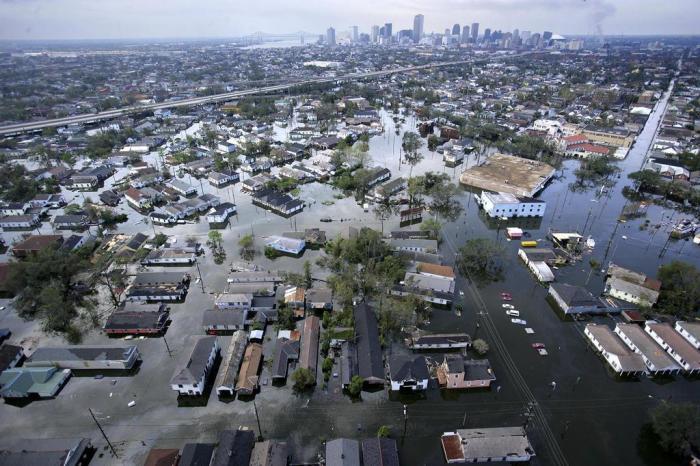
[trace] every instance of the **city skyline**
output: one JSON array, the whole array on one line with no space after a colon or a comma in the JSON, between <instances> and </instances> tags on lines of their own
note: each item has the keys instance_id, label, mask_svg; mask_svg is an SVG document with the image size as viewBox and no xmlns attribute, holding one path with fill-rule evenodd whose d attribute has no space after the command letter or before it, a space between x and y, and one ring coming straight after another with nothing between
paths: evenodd
<instances>
[{"instance_id":1,"label":"city skyline","mask_svg":"<svg viewBox=\"0 0 700 466\"><path fill-rule=\"evenodd\" d=\"M656 3L650 0L621 0L613 3L605 0L536 0L526 3L513 0L439 0L428 5L417 1L394 0L380 11L364 0L347 5L335 0L322 3L315 0L292 7L276 0L247 8L244 13L220 0L207 0L195 6L184 0L143 2L107 0L102 2L98 11L85 0L0 0L0 8L6 25L0 33L1 40L143 39L156 38L204 38L245 36L260 31L268 33L292 33L299 31L322 34L330 26L339 31L352 31L352 26L357 25L361 33L370 33L373 24L392 23L394 32L413 27L415 15L424 14L423 33L439 32L456 24L467 25L477 22L494 30L511 31L515 29L538 31L549 30L564 35L602 34L607 35L691 35L699 32L694 20L700 13L700 3L692 0L681 0L668 4L660 11Z\"/></svg>"}]
</instances>

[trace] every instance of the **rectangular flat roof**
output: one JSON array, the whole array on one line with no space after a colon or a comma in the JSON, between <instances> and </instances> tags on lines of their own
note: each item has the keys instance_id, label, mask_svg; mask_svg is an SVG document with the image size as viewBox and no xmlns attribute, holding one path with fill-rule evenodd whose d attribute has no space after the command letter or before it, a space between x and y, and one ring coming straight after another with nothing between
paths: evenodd
<instances>
[{"instance_id":1,"label":"rectangular flat roof","mask_svg":"<svg viewBox=\"0 0 700 466\"><path fill-rule=\"evenodd\" d=\"M553 176L555 169L551 166L542 162L504 154L494 154L480 165L465 170L460 177L460 182L465 185L472 186L484 190L501 193L509 193L518 196L532 196L545 181Z\"/></svg>"}]
</instances>

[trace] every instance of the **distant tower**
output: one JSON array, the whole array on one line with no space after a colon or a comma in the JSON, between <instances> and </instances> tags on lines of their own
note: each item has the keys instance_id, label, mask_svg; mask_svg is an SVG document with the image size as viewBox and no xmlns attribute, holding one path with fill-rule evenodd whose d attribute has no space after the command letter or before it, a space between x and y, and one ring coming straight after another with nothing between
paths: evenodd
<instances>
[{"instance_id":1,"label":"distant tower","mask_svg":"<svg viewBox=\"0 0 700 466\"><path fill-rule=\"evenodd\" d=\"M304 45L304 35L302 32L300 35L300 44L303 45Z\"/></svg>"},{"instance_id":2,"label":"distant tower","mask_svg":"<svg viewBox=\"0 0 700 466\"><path fill-rule=\"evenodd\" d=\"M381 28L377 25L373 25L371 29L371 42L373 43L377 43L379 35L380 29Z\"/></svg>"},{"instance_id":3,"label":"distant tower","mask_svg":"<svg viewBox=\"0 0 700 466\"><path fill-rule=\"evenodd\" d=\"M326 32L326 44L329 46L335 46L336 44L335 30L333 27L329 27Z\"/></svg>"},{"instance_id":4,"label":"distant tower","mask_svg":"<svg viewBox=\"0 0 700 466\"><path fill-rule=\"evenodd\" d=\"M472 40L473 42L477 42L479 30L479 24L478 22L474 22L471 26L471 34Z\"/></svg>"},{"instance_id":5,"label":"distant tower","mask_svg":"<svg viewBox=\"0 0 700 466\"><path fill-rule=\"evenodd\" d=\"M452 33L450 33L454 36L459 36L460 34L460 29L461 29L459 24L454 24L452 29Z\"/></svg>"},{"instance_id":6,"label":"distant tower","mask_svg":"<svg viewBox=\"0 0 700 466\"><path fill-rule=\"evenodd\" d=\"M385 37L387 43L390 43L393 35L392 30L392 23L385 23L384 28L384 39Z\"/></svg>"},{"instance_id":7,"label":"distant tower","mask_svg":"<svg viewBox=\"0 0 700 466\"><path fill-rule=\"evenodd\" d=\"M553 34L549 31L544 31L543 35L542 33L542 38L544 42L551 40Z\"/></svg>"},{"instance_id":8,"label":"distant tower","mask_svg":"<svg viewBox=\"0 0 700 466\"><path fill-rule=\"evenodd\" d=\"M463 43L467 43L469 42L470 32L470 27L467 25L466 25L462 27L462 31L461 42Z\"/></svg>"},{"instance_id":9,"label":"distant tower","mask_svg":"<svg viewBox=\"0 0 700 466\"><path fill-rule=\"evenodd\" d=\"M419 14L414 17L413 30L413 39L414 43L418 43L421 39L423 35L424 29L424 15Z\"/></svg>"},{"instance_id":10,"label":"distant tower","mask_svg":"<svg viewBox=\"0 0 700 466\"><path fill-rule=\"evenodd\" d=\"M353 43L357 43L359 41L358 30L358 26L353 26L352 28L352 32L353 34L352 39Z\"/></svg>"},{"instance_id":11,"label":"distant tower","mask_svg":"<svg viewBox=\"0 0 700 466\"><path fill-rule=\"evenodd\" d=\"M519 39L520 35L519 28L518 30L517 28L513 30L512 34L512 38L515 42L516 41Z\"/></svg>"},{"instance_id":12,"label":"distant tower","mask_svg":"<svg viewBox=\"0 0 700 466\"><path fill-rule=\"evenodd\" d=\"M489 41L491 38L491 30L490 28L486 28L484 31L483 40L485 42Z\"/></svg>"}]
</instances>

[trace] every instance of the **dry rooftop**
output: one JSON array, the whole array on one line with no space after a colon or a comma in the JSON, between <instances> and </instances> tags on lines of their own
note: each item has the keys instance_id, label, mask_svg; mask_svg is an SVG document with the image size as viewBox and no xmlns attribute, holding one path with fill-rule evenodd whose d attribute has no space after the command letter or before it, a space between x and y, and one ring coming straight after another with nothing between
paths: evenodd
<instances>
[{"instance_id":1,"label":"dry rooftop","mask_svg":"<svg viewBox=\"0 0 700 466\"><path fill-rule=\"evenodd\" d=\"M518 196L532 196L541 191L549 179L554 175L555 169L551 166L542 162L504 154L494 154L480 165L472 167L463 172L459 179L462 184L484 190L502 193L509 193Z\"/></svg>"}]
</instances>

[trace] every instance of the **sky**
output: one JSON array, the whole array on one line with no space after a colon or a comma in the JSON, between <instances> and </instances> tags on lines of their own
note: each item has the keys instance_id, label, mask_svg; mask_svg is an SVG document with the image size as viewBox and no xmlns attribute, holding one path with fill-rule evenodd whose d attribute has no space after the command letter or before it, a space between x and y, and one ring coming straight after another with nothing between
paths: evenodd
<instances>
[{"instance_id":1,"label":"sky","mask_svg":"<svg viewBox=\"0 0 700 466\"><path fill-rule=\"evenodd\" d=\"M604 34L700 34L700 0L379 0L61 0L0 0L0 40L176 38L238 37L256 32L289 33L300 31L320 33L332 25L340 34L356 24L362 32L369 32L372 25L392 22L394 31L412 28L414 14L422 13L425 17L425 32L441 32L455 23L468 24L479 21L482 31L487 27L509 31L515 29L537 31L549 30L561 34L594 34L600 30Z\"/></svg>"}]
</instances>

